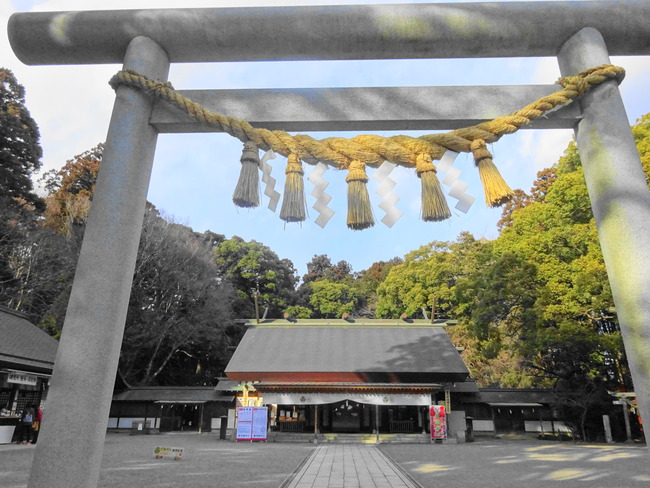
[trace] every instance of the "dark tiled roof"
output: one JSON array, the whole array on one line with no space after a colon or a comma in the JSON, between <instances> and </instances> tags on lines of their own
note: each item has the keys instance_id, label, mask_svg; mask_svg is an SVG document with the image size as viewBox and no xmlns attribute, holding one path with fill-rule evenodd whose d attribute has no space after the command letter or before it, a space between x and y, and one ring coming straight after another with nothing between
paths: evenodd
<instances>
[{"instance_id":1,"label":"dark tiled roof","mask_svg":"<svg viewBox=\"0 0 650 488\"><path fill-rule=\"evenodd\" d=\"M6 367L38 372L51 372L55 361L58 344L56 340L30 322L24 315L4 307L0 307L0 357L0 362Z\"/></svg>"},{"instance_id":2,"label":"dark tiled roof","mask_svg":"<svg viewBox=\"0 0 650 488\"><path fill-rule=\"evenodd\" d=\"M226 369L226 374L233 379L240 373L271 372L294 373L367 373L369 378L378 378L374 381L384 381L379 378L392 375L401 376L403 382L418 376L417 382L425 381L438 382L451 375L462 381L468 374L468 370L444 329L437 327L411 327L405 326L383 327L318 327L310 326L276 327L263 326L248 329Z\"/></svg>"},{"instance_id":3,"label":"dark tiled roof","mask_svg":"<svg viewBox=\"0 0 650 488\"><path fill-rule=\"evenodd\" d=\"M140 401L186 403L225 401L230 401L235 397L231 394L229 395L222 392L218 391L212 386L206 387L147 387L133 388L117 394L113 398L114 401Z\"/></svg>"}]
</instances>

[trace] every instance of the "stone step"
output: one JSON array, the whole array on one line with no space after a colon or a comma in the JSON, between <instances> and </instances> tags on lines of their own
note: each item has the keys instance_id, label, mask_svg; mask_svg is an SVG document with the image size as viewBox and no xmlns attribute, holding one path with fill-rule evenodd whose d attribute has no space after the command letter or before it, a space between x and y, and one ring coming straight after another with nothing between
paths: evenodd
<instances>
[{"instance_id":1,"label":"stone step","mask_svg":"<svg viewBox=\"0 0 650 488\"><path fill-rule=\"evenodd\" d=\"M296 443L303 442L314 443L314 438L318 444L377 444L377 434L344 434L332 433L318 434L315 438L313 433L287 433L271 432L268 436L268 442L279 442ZM430 438L428 434L379 434L379 443L383 444L396 443L418 443L422 444L431 442Z\"/></svg>"}]
</instances>

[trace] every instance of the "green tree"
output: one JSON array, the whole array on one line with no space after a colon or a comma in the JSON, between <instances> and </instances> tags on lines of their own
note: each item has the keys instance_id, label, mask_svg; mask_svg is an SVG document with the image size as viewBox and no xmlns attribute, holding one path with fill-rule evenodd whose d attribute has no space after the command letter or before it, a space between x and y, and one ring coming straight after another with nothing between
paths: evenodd
<instances>
[{"instance_id":1,"label":"green tree","mask_svg":"<svg viewBox=\"0 0 650 488\"><path fill-rule=\"evenodd\" d=\"M377 313L379 317L398 317L404 313L410 316L423 316L423 310L430 310L435 301L435 313L438 318L450 317L455 306L455 287L459 279L475 269L477 252L482 246L484 242L475 240L471 234L464 232L459 235L457 241L451 243L435 241L407 254L403 263L392 266L383 282L377 289L378 298Z\"/></svg>"},{"instance_id":2,"label":"green tree","mask_svg":"<svg viewBox=\"0 0 650 488\"><path fill-rule=\"evenodd\" d=\"M40 135L38 127L25 106L25 92L23 86L19 84L12 72L5 68L0 68L0 194L3 200L1 205L12 205L26 202L42 210L44 205L41 200L34 192L31 178L41 167L42 150L39 143Z\"/></svg>"},{"instance_id":3,"label":"green tree","mask_svg":"<svg viewBox=\"0 0 650 488\"><path fill-rule=\"evenodd\" d=\"M307 319L311 318L314 314L313 309L300 305L291 305L286 308L284 313L291 317L298 319Z\"/></svg>"},{"instance_id":4,"label":"green tree","mask_svg":"<svg viewBox=\"0 0 650 488\"><path fill-rule=\"evenodd\" d=\"M646 176L646 180L650 187L650 113L641 117L632 128L633 135L639 152L644 172Z\"/></svg>"},{"instance_id":5,"label":"green tree","mask_svg":"<svg viewBox=\"0 0 650 488\"><path fill-rule=\"evenodd\" d=\"M256 241L247 242L237 236L230 239L226 239L214 248L214 255L219 275L228 280L236 290L237 298L234 304L234 309L237 316L241 318L255 317L255 295L262 313L268 306L267 317L281 317L287 306L295 304L295 287L297 282L296 271L290 260L280 258L271 249Z\"/></svg>"},{"instance_id":6,"label":"green tree","mask_svg":"<svg viewBox=\"0 0 650 488\"><path fill-rule=\"evenodd\" d=\"M324 279L310 282L309 286L311 291L309 301L313 309L318 316L324 318L340 318L345 313L350 314L354 311L358 298L353 287L342 282L334 282Z\"/></svg>"},{"instance_id":7,"label":"green tree","mask_svg":"<svg viewBox=\"0 0 650 488\"><path fill-rule=\"evenodd\" d=\"M56 318L64 316L64 306L72 281L76 259L76 249L67 240L41 225L42 217L40 212L32 206L27 204L20 207L0 205L0 303L11 308L27 313L35 323L39 324L52 335L57 336L60 331L60 322Z\"/></svg>"},{"instance_id":8,"label":"green tree","mask_svg":"<svg viewBox=\"0 0 650 488\"><path fill-rule=\"evenodd\" d=\"M235 345L239 337L228 336L227 328L233 325L230 304L234 295L229 285L220 281L217 268L213 261L212 246L199 237L189 228L160 217L155 208L149 205L144 220L120 359L120 373L127 383L140 385L167 384L182 380L182 384L209 384L222 374L229 356L229 347Z\"/></svg>"},{"instance_id":9,"label":"green tree","mask_svg":"<svg viewBox=\"0 0 650 488\"><path fill-rule=\"evenodd\" d=\"M497 222L497 227L500 231L512 224L512 215L514 211L521 209L534 202L541 202L545 201L546 196L552 185L557 180L557 169L555 166L538 172L537 177L530 192L530 195L519 189L515 189L513 198L504 204L502 210L502 218Z\"/></svg>"},{"instance_id":10,"label":"green tree","mask_svg":"<svg viewBox=\"0 0 650 488\"><path fill-rule=\"evenodd\" d=\"M513 212L511 223L494 243L494 251L497 256L513 255L533 272L528 287L522 281L517 287L523 297L525 290L534 288L534 302L527 305L527 320L522 320L517 332L519 340L513 343L513 350L524 358L526 367L537 375L536 383L561 382L581 382L585 385L600 377L609 388L631 387L623 349L606 272L598 240L590 203L576 146L572 143L558 163L556 169L557 178L546 192L545 197Z\"/></svg>"},{"instance_id":11,"label":"green tree","mask_svg":"<svg viewBox=\"0 0 650 488\"><path fill-rule=\"evenodd\" d=\"M40 136L38 127L25 106L25 91L10 70L0 67L0 303L31 315L35 321L39 321L45 312L61 281L59 265L69 259L65 245L42 230L40 225L41 213L45 207L43 201L34 192L32 177L41 167L42 150L39 141Z\"/></svg>"},{"instance_id":12,"label":"green tree","mask_svg":"<svg viewBox=\"0 0 650 488\"><path fill-rule=\"evenodd\" d=\"M213 247L224 240L223 236L208 231L200 234L162 217L153 206L148 205L143 225L126 323L119 370L123 379L131 384L168 384L179 381L183 384L207 384L222 374L229 355L242 335L232 320L231 306L234 294L228 283L223 280L213 260ZM33 276L44 276L44 260L51 260L50 268L59 272L59 279L45 280L53 291L49 299L49 307L42 316L41 325L55 335L60 333L75 266L77 250L81 241L101 159L103 148L102 144L68 161L62 169L47 173L43 179L48 192L46 217L38 227L40 232L50 236L50 240L67 243L72 259L60 265L45 251L54 249L51 244L39 246L31 239L33 249L29 255L32 259L43 256Z\"/></svg>"},{"instance_id":13,"label":"green tree","mask_svg":"<svg viewBox=\"0 0 650 488\"><path fill-rule=\"evenodd\" d=\"M352 286L354 287L359 298L355 309L353 313L355 317L365 317L372 318L376 316L376 312L378 300L377 288L383 283L391 269L395 266L403 263L403 259L396 257L388 261L381 261L373 263L368 269L356 274Z\"/></svg>"},{"instance_id":14,"label":"green tree","mask_svg":"<svg viewBox=\"0 0 650 488\"><path fill-rule=\"evenodd\" d=\"M325 279L332 281L340 281L351 277L352 270L352 266L344 260L342 260L335 264L333 264L327 255L314 255L310 262L307 265L307 272L302 278L302 283L308 283L316 280Z\"/></svg>"},{"instance_id":15,"label":"green tree","mask_svg":"<svg viewBox=\"0 0 650 488\"><path fill-rule=\"evenodd\" d=\"M519 191L515 202L505 210L500 225L501 235L492 242L477 241L461 236L456 243L432 243L408 254L403 264L393 267L379 289L378 316L417 315L422 308L428 308L435 296L438 312L459 320L458 326L448 330L452 339L464 347L463 356L473 375L482 385L520 386L547 385L575 382L585 385L601 380L607 388L632 388L619 329L576 144L572 142L556 165L539 173L529 195ZM648 175L647 155L650 144L650 116L639 120L633 131L645 170Z\"/></svg>"}]
</instances>

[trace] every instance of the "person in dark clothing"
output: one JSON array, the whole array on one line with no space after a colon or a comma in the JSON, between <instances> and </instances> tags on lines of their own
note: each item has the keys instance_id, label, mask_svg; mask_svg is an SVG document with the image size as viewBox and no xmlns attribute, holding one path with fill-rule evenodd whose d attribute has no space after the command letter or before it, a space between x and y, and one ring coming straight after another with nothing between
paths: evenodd
<instances>
[{"instance_id":1,"label":"person in dark clothing","mask_svg":"<svg viewBox=\"0 0 650 488\"><path fill-rule=\"evenodd\" d=\"M33 437L33 423L35 419L36 414L34 405L30 403L23 411L18 425L17 444L27 444L32 443Z\"/></svg>"}]
</instances>

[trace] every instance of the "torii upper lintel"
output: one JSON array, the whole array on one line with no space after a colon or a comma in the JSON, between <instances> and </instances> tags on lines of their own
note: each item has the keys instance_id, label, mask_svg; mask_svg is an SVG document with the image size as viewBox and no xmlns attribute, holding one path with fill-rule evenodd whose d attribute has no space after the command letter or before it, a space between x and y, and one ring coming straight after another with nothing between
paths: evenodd
<instances>
[{"instance_id":1,"label":"torii upper lintel","mask_svg":"<svg viewBox=\"0 0 650 488\"><path fill-rule=\"evenodd\" d=\"M295 60L521 57L556 56L565 41L585 26L593 27L603 35L610 55L650 55L650 3L642 0L610 1L541 2L368 5L239 8L125 10L105 11L16 13L10 17L8 28L12 48L21 61L29 65L122 63L127 46L137 36L149 37L168 54L170 62L197 62Z\"/></svg>"}]
</instances>

